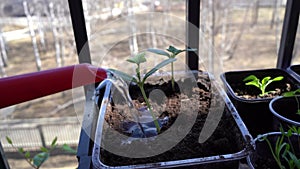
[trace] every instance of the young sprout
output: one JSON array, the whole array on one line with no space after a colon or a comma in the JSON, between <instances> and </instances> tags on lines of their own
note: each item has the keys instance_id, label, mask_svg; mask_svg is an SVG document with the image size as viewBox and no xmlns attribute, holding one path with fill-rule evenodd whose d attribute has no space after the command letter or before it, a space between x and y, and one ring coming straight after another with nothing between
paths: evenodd
<instances>
[{"instance_id":1,"label":"young sprout","mask_svg":"<svg viewBox=\"0 0 300 169\"><path fill-rule=\"evenodd\" d=\"M41 152L37 154L32 157L32 155L29 151L25 151L24 148L17 148L13 143L11 138L7 136L6 135L6 140L13 148L17 150L17 152L23 156L26 161L31 167L35 169L39 169L44 163L45 162L47 161L49 157L51 152L58 146L57 143L57 137L54 138L50 146L50 148L45 147L41 147L40 150Z\"/></svg>"},{"instance_id":2,"label":"young sprout","mask_svg":"<svg viewBox=\"0 0 300 169\"><path fill-rule=\"evenodd\" d=\"M25 151L23 147L17 148L10 137L6 136L6 140L19 154L23 156L23 157L30 166L35 169L39 169L48 159L50 156L52 151L58 147L57 141L57 137L54 138L51 143L50 147L40 147L40 152L32 157L32 153L29 151ZM69 153L76 154L77 152L78 151L74 149L69 146L70 145L64 144L62 148L61 146L62 150L63 150Z\"/></svg>"},{"instance_id":3,"label":"young sprout","mask_svg":"<svg viewBox=\"0 0 300 169\"><path fill-rule=\"evenodd\" d=\"M257 139L260 141L266 141L269 148L273 157L277 164L280 168L284 167L281 161L281 157L283 152L287 151L289 149L289 145L285 142L284 142L283 138L284 140L284 134L282 134L281 137L279 137L276 141L276 143L274 148L274 150L270 141L267 137L268 136L265 136L261 138Z\"/></svg>"},{"instance_id":4,"label":"young sprout","mask_svg":"<svg viewBox=\"0 0 300 169\"><path fill-rule=\"evenodd\" d=\"M264 77L261 82L260 79L259 79L254 75L250 75L248 76L244 79L242 80L244 81L246 85L251 85L255 86L260 89L261 93L260 92L259 96L263 96L269 93L271 91L265 91L267 86L271 83L275 81L279 81L283 79L284 78L283 76L279 76L272 79L271 78L270 76Z\"/></svg>"},{"instance_id":5,"label":"young sprout","mask_svg":"<svg viewBox=\"0 0 300 169\"><path fill-rule=\"evenodd\" d=\"M127 59L128 62L136 64L137 68L136 69L136 75L134 76L132 76L120 71L112 69L108 69L113 73L114 73L118 75L126 81L131 81L137 84L140 89L140 90L145 101L148 109L150 112L154 122L157 132L158 134L160 131L160 127L158 122L154 114L148 98L147 97L144 88L144 84L147 78L157 71L158 70L166 65L175 61L177 59L173 58L170 58L166 60L165 60L158 64L144 75L145 76L141 76L140 64L146 62L145 54L146 53L142 52L129 59Z\"/></svg>"},{"instance_id":6,"label":"young sprout","mask_svg":"<svg viewBox=\"0 0 300 169\"><path fill-rule=\"evenodd\" d=\"M288 168L292 169L293 168L300 168L300 159L296 156L295 149L297 147L293 147L299 145L299 136L300 128L295 126L291 126L293 127L289 127L289 129L286 133L281 126L280 129L281 134L277 139L275 145L271 144L271 141L266 137L268 136L258 136L258 141L266 141L267 144L271 152L271 153L279 168L283 169L287 168L288 164ZM297 143L293 144L292 145L291 138L293 135L298 138L297 139ZM285 163L282 162L286 161L285 162Z\"/></svg>"},{"instance_id":7,"label":"young sprout","mask_svg":"<svg viewBox=\"0 0 300 169\"><path fill-rule=\"evenodd\" d=\"M169 58L174 58L179 54L185 51L196 51L196 49L187 49L181 50L176 48L172 46L169 46L169 48L165 50L169 51L167 52L163 50L159 49L157 49L149 48L148 51L153 53L161 55L166 56ZM174 65L172 61L171 66L171 75L172 73L171 78L173 92L175 90L174 73Z\"/></svg>"}]
</instances>

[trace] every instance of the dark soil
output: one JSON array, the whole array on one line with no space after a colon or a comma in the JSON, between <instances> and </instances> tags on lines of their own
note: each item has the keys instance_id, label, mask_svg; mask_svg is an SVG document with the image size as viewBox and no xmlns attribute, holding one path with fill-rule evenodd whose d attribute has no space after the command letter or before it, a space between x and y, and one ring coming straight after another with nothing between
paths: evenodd
<instances>
[{"instance_id":1,"label":"dark soil","mask_svg":"<svg viewBox=\"0 0 300 169\"><path fill-rule=\"evenodd\" d=\"M111 166L131 165L135 164L152 163L167 161L171 161L219 155L234 153L240 151L244 146L240 132L228 109L221 107L219 111L223 112L222 118L217 128L209 139L200 145L198 139L208 114L211 107L217 105L222 105L223 100L220 96L218 99L212 99L212 95L218 95L218 93L213 93L209 78L205 73L198 73L197 87L187 89L179 90L178 86L190 83L188 78L180 81L179 83L177 80L177 91L174 95L172 91L171 82L163 78L155 79L156 84L151 83L146 85L147 93L156 89L159 89L165 93L166 97L165 101L162 102L158 101L151 101L156 115L160 115L159 118L163 118L168 116L170 120L168 124L161 129L161 134L169 129L179 116L183 116L184 119L191 122L195 121L192 128L184 138L176 146L161 154L146 158L132 158L122 157L102 149L101 150L101 159L104 164ZM105 120L111 125L109 126L124 134L122 127L124 123L129 121L132 117L122 105L111 104L106 113ZM111 134L107 135L104 128L103 138L108 139L110 144L115 144L122 152L122 149L126 149L126 145L123 145L115 139ZM132 98L136 98L135 102L137 107L143 105L144 101L139 94L139 90L131 86L130 90L135 90L132 94ZM223 164L213 166L217 168L234 168L229 162L228 166ZM181 132L181 128L184 128L186 124L180 124L175 130L179 133ZM193 118L191 114L194 111L198 112L196 120L190 118ZM189 104L185 104L181 101L188 99ZM211 164L205 167L212 168ZM236 161L232 163L236 166ZM117 108L121 105L122 109ZM133 140L131 144L135 144Z\"/></svg>"},{"instance_id":2,"label":"dark soil","mask_svg":"<svg viewBox=\"0 0 300 169\"><path fill-rule=\"evenodd\" d=\"M253 164L256 169L279 169L279 168L276 163L276 161L271 157L267 157L269 158L262 156L256 155L252 157L253 161L255 161L255 163Z\"/></svg>"}]
</instances>

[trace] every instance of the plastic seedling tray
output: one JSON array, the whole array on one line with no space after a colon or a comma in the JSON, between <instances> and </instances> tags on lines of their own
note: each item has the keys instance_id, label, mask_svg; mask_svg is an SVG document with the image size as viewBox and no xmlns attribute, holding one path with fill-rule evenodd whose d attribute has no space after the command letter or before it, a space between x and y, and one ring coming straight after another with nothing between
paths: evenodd
<instances>
[{"instance_id":1,"label":"plastic seedling tray","mask_svg":"<svg viewBox=\"0 0 300 169\"><path fill-rule=\"evenodd\" d=\"M151 161L152 156L143 158L143 162L137 161L138 162L129 163L124 165L107 163L103 160L103 153L111 153L102 147L107 145L107 141L104 140L109 137L103 132L109 127L106 123L105 116L107 112L107 109L111 107L112 95L112 83L108 81L105 86L105 90L102 89L101 95L99 97L97 102L99 109L99 115L95 134L92 157L93 167L98 168L162 168L192 166L197 166L197 168L237 168L241 159L245 159L254 149L254 143L252 138L232 103L223 90L218 90L214 95L219 95L225 106L219 110L212 110L210 113L217 113L213 111L220 111L221 115L221 119L211 137L204 142L203 143L197 142L195 147L191 148L197 150L200 146L204 151L208 151L211 149L215 149L215 151L209 155L197 154L189 158L183 158L173 159L167 158L166 160L162 159L159 161ZM226 149L222 150L222 147L214 147L221 141L225 139L212 137L218 133L222 133L225 135L230 137L229 142L226 142L227 146L231 148L230 150ZM113 161L117 161L122 160L122 156L117 155L112 153ZM231 124L228 130L220 128L220 126L225 123ZM212 114L209 114L206 119L211 123L215 120ZM123 157L128 161L135 160L140 160L140 158ZM168 150L153 157L160 156L173 150ZM205 130L205 123L202 129ZM177 153L182 153L181 151L177 151ZM117 147L122 145L116 145ZM184 148L181 150L185 151ZM153 140L155 141L155 136ZM212 138L217 140L212 140ZM147 162L149 158L149 162Z\"/></svg>"}]
</instances>

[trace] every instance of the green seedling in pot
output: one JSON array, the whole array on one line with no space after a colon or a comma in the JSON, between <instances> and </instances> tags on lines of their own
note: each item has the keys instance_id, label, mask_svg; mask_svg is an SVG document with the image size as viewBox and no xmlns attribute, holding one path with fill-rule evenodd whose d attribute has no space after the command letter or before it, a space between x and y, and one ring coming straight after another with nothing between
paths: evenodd
<instances>
[{"instance_id":1,"label":"green seedling in pot","mask_svg":"<svg viewBox=\"0 0 300 169\"><path fill-rule=\"evenodd\" d=\"M296 146L300 144L299 139L300 129L299 127L291 126L287 132L284 131L282 127L280 127L281 134L277 139L275 144L274 147L272 145L270 141L267 136L262 137L258 136L258 141L266 141L267 144L275 161L280 169L286 169L286 167L283 162L284 160L288 166L289 169L293 169L295 168L300 169L300 158L297 157L295 152L295 148L291 142L291 138L293 135L297 137L297 142Z\"/></svg>"},{"instance_id":2,"label":"green seedling in pot","mask_svg":"<svg viewBox=\"0 0 300 169\"><path fill-rule=\"evenodd\" d=\"M160 127L158 121L155 116L154 114L148 98L147 97L144 88L144 86L146 79L158 70L166 65L175 61L177 59L173 58L170 58L166 60L165 60L158 64L144 75L144 76L141 75L140 64L146 62L145 53L143 52L144 53L140 53L131 58L127 59L128 62L136 64L137 68L136 69L136 75L134 76L132 76L126 73L113 69L109 69L111 72L119 76L125 80L126 81L133 82L137 84L140 89L140 90L145 101L148 109L150 112L154 122L157 132L158 134L160 131Z\"/></svg>"},{"instance_id":3,"label":"green seedling in pot","mask_svg":"<svg viewBox=\"0 0 300 169\"><path fill-rule=\"evenodd\" d=\"M176 48L172 46L169 46L169 48L165 50L169 51L167 53L166 51L159 49L149 48L148 51L153 53L161 55L166 56L169 58L174 58L179 54L186 51L196 51L196 49L187 49L181 50ZM175 89L174 74L174 65L172 61L171 66L172 82L171 80L172 84L172 88L174 92Z\"/></svg>"},{"instance_id":4,"label":"green seedling in pot","mask_svg":"<svg viewBox=\"0 0 300 169\"><path fill-rule=\"evenodd\" d=\"M266 87L273 82L277 81L281 81L284 77L283 76L279 76L272 79L271 78L270 76L264 77L260 82L260 78L259 80L255 75L250 75L243 79L243 81L246 82L245 85L252 85L260 89L261 93L260 92L259 96L263 96L269 93L271 91L266 91Z\"/></svg>"},{"instance_id":5,"label":"green seedling in pot","mask_svg":"<svg viewBox=\"0 0 300 169\"><path fill-rule=\"evenodd\" d=\"M297 97L297 94L300 94L300 89L296 89L296 90L283 93L283 96L286 97L290 97L294 96L296 100L297 104L298 107L297 112L296 114L300 115L300 110L299 101Z\"/></svg>"}]
</instances>

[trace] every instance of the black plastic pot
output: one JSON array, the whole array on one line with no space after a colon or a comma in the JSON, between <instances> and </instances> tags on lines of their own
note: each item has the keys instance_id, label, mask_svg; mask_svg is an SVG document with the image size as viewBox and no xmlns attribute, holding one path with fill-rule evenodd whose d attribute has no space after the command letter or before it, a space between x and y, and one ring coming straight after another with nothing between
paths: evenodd
<instances>
[{"instance_id":1,"label":"black plastic pot","mask_svg":"<svg viewBox=\"0 0 300 169\"><path fill-rule=\"evenodd\" d=\"M296 80L298 80L299 83L300 81L300 65L292 65L287 68L287 72L291 74Z\"/></svg>"},{"instance_id":2,"label":"black plastic pot","mask_svg":"<svg viewBox=\"0 0 300 169\"><path fill-rule=\"evenodd\" d=\"M249 94L254 95L258 95L260 92L260 90L254 86L246 86L242 79L250 75L254 75L261 79L267 76L271 76L273 78L278 76L282 76L285 78L281 81L277 81L272 83L267 87L267 91L274 90L277 88L288 88L287 83L291 84L291 90L297 89L297 81L289 74L285 70L279 69L259 69L257 70L236 71L226 72L221 75L221 78L225 86L226 91L241 117L252 136L255 137L259 134L261 134L269 132L274 131L272 124L273 124L273 116L269 109L269 104L272 98L247 99L237 96L235 92L242 90Z\"/></svg>"},{"instance_id":3,"label":"black plastic pot","mask_svg":"<svg viewBox=\"0 0 300 169\"><path fill-rule=\"evenodd\" d=\"M248 165L250 169L279 169L279 168L273 156L272 156L270 148L266 141L258 141L264 137L267 137L271 144L273 149L274 150L277 139L282 136L282 132L269 132L271 133L266 133L262 135L260 135L256 138L254 139L255 143L255 151L252 152L247 158ZM295 154L299 159L299 152L300 154L299 147L299 140L298 135L294 134L289 139L285 138L284 137L284 141L292 146L295 152ZM281 159L282 164L287 168L289 168L287 164L284 159Z\"/></svg>"},{"instance_id":4,"label":"black plastic pot","mask_svg":"<svg viewBox=\"0 0 300 169\"><path fill-rule=\"evenodd\" d=\"M270 102L269 107L274 116L274 126L275 128L279 128L281 125L284 129L288 129L288 126L296 126L300 127L300 115L298 114L296 114L299 108L300 104L299 102L300 96L293 96L289 97L279 97L275 98Z\"/></svg>"}]
</instances>

